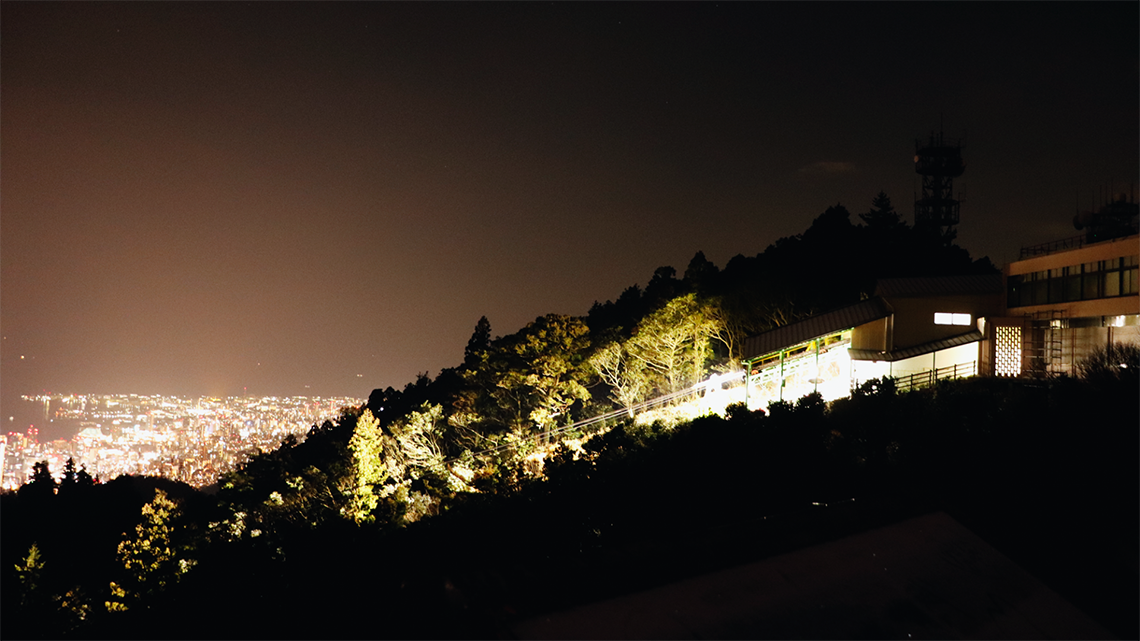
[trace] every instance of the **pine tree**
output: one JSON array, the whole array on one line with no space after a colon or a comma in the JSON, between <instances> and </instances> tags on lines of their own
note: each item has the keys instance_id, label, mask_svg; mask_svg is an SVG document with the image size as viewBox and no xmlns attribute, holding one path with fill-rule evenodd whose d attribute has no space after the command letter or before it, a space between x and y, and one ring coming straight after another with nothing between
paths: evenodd
<instances>
[{"instance_id":1,"label":"pine tree","mask_svg":"<svg viewBox=\"0 0 1140 641\"><path fill-rule=\"evenodd\" d=\"M906 226L894 209L890 199L883 190L872 200L872 208L869 212L859 215L862 220L867 223L870 228L874 229L889 230L896 229Z\"/></svg>"},{"instance_id":2,"label":"pine tree","mask_svg":"<svg viewBox=\"0 0 1140 641\"><path fill-rule=\"evenodd\" d=\"M42 576L45 563L37 543L32 543L23 561L15 566L20 588L20 602L22 607L30 608L38 601L42 600Z\"/></svg>"},{"instance_id":3,"label":"pine tree","mask_svg":"<svg viewBox=\"0 0 1140 641\"><path fill-rule=\"evenodd\" d=\"M96 481L87 471L85 465L82 465L79 470L76 476L76 482L79 487L90 487L95 485Z\"/></svg>"},{"instance_id":4,"label":"pine tree","mask_svg":"<svg viewBox=\"0 0 1140 641\"><path fill-rule=\"evenodd\" d=\"M348 501L341 510L342 514L357 523L371 522L374 518L372 513L378 503L378 497L374 490L375 486L383 484L388 479L388 469L384 456L385 435L379 421L373 415L370 409L365 409L358 419L348 447L352 457L352 477L348 492Z\"/></svg>"},{"instance_id":5,"label":"pine tree","mask_svg":"<svg viewBox=\"0 0 1140 641\"><path fill-rule=\"evenodd\" d=\"M69 457L65 464L61 485L73 486L77 481L77 472L75 462L73 457Z\"/></svg>"},{"instance_id":6,"label":"pine tree","mask_svg":"<svg viewBox=\"0 0 1140 641\"><path fill-rule=\"evenodd\" d=\"M476 324L474 331L465 348L464 363L464 367L471 369L475 368L480 362L482 357L486 352L490 346L491 334L491 326L486 316L482 316Z\"/></svg>"},{"instance_id":7,"label":"pine tree","mask_svg":"<svg viewBox=\"0 0 1140 641\"><path fill-rule=\"evenodd\" d=\"M128 575L127 586L111 582L111 591L114 599L106 604L109 610L125 610L129 601L160 592L179 580L196 563L179 552L173 540L174 530L173 522L179 514L178 506L161 490L156 489L154 499L142 507L142 522L136 526L134 538L123 540L118 547L117 556Z\"/></svg>"}]
</instances>

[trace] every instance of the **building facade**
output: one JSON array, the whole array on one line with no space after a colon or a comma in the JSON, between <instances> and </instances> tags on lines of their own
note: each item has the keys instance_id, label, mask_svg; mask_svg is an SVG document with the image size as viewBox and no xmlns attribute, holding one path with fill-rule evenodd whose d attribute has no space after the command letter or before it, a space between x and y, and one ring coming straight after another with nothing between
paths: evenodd
<instances>
[{"instance_id":1,"label":"building facade","mask_svg":"<svg viewBox=\"0 0 1140 641\"><path fill-rule=\"evenodd\" d=\"M1131 235L1092 243L1081 237L1025 249L1020 260L1007 264L1003 271L1006 287L1004 315L990 319L985 336L989 344L983 359L983 374L1002 376L1041 376L1074 375L1075 365L1095 351L1115 342L1140 344L1140 283L1137 276L1140 259L1140 236Z\"/></svg>"}]
</instances>

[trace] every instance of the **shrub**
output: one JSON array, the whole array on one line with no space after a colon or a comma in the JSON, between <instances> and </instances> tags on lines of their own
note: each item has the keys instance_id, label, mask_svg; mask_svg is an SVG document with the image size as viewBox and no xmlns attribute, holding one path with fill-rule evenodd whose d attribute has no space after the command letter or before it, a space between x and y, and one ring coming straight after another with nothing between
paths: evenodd
<instances>
[{"instance_id":1,"label":"shrub","mask_svg":"<svg viewBox=\"0 0 1140 641\"><path fill-rule=\"evenodd\" d=\"M1140 382L1140 345L1116 342L1102 348L1097 348L1086 358L1076 363L1076 375L1091 384L1099 386L1126 383L1134 386Z\"/></svg>"}]
</instances>

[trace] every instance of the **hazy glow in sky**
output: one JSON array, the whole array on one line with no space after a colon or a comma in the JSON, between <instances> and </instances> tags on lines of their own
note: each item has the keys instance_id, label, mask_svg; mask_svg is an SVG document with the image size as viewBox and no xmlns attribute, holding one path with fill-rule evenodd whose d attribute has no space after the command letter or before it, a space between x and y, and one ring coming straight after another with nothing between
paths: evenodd
<instances>
[{"instance_id":1,"label":"hazy glow in sky","mask_svg":"<svg viewBox=\"0 0 1140 641\"><path fill-rule=\"evenodd\" d=\"M214 394L309 394L366 396L373 387L402 386L420 372L456 365L479 316L488 315L495 335L512 332L542 313L585 314L594 301L613 298L663 264L682 269L698 249L721 267L735 254L755 255L780 236L798 233L836 201L858 214L882 188L909 219L918 184L913 169L914 140L944 122L947 137L967 136L960 245L1001 265L1023 245L1074 235L1070 222L1078 203L1091 207L1104 183L1138 180L1137 3L646 4L236 3L4 3L0 8L2 172L0 176L0 315L3 399L34 392Z\"/></svg>"}]
</instances>

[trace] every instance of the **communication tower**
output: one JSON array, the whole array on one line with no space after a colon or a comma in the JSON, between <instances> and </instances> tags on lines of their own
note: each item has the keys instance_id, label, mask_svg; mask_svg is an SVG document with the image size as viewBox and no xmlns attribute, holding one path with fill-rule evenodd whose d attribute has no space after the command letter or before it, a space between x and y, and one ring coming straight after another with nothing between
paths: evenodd
<instances>
[{"instance_id":1,"label":"communication tower","mask_svg":"<svg viewBox=\"0 0 1140 641\"><path fill-rule=\"evenodd\" d=\"M953 178L961 176L965 168L961 155L961 143L951 145L945 144L940 131L937 136L931 133L929 143L924 146L916 139L915 169L917 173L922 176L922 197L915 200L915 228L936 232L948 241L953 239L956 235L953 228L959 221L960 201L954 198L953 189Z\"/></svg>"}]
</instances>

